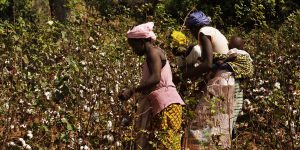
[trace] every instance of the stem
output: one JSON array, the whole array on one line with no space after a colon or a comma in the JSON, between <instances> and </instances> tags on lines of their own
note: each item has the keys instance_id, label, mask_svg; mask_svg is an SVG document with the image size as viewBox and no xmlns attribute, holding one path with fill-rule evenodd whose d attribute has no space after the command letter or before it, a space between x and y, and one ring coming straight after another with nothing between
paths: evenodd
<instances>
[{"instance_id":1,"label":"stem","mask_svg":"<svg viewBox=\"0 0 300 150\"><path fill-rule=\"evenodd\" d=\"M186 21L188 17L192 11L196 10L196 6L193 6L191 10L189 12L184 19L184 21L180 29L181 32L182 30L185 25Z\"/></svg>"}]
</instances>

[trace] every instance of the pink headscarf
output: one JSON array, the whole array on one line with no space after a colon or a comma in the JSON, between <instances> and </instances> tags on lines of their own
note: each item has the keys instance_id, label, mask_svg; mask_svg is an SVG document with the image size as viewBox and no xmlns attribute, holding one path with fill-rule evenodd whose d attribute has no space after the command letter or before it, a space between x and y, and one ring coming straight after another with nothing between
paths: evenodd
<instances>
[{"instance_id":1,"label":"pink headscarf","mask_svg":"<svg viewBox=\"0 0 300 150\"><path fill-rule=\"evenodd\" d=\"M131 31L130 29L127 33L127 37L130 38L151 38L152 40L156 40L156 36L154 32L153 31L154 24L153 22L149 22L147 23L141 24L137 26L135 26Z\"/></svg>"}]
</instances>

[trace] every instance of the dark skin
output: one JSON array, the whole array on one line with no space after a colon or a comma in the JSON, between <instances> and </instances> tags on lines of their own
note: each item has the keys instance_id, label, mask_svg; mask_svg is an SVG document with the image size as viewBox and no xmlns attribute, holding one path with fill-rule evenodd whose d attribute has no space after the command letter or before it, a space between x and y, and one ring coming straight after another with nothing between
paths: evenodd
<instances>
[{"instance_id":1,"label":"dark skin","mask_svg":"<svg viewBox=\"0 0 300 150\"><path fill-rule=\"evenodd\" d=\"M238 36L232 36L229 43L229 49L231 49L236 48L241 50L245 48L242 47L244 47L244 43L242 38Z\"/></svg>"},{"instance_id":2,"label":"dark skin","mask_svg":"<svg viewBox=\"0 0 300 150\"><path fill-rule=\"evenodd\" d=\"M187 72L183 74L184 77L193 78L197 77L201 74L209 71L213 69L213 59L212 48L212 44L208 37L202 33L199 33L199 42L203 43L202 44L202 55L203 61L196 67L192 66L188 66Z\"/></svg>"},{"instance_id":3,"label":"dark skin","mask_svg":"<svg viewBox=\"0 0 300 150\"><path fill-rule=\"evenodd\" d=\"M199 45L203 46L202 47L202 55L203 61L200 61L203 63L201 63L196 67L194 67L194 64L189 64L182 69L187 70L187 72L183 74L184 77L193 78L195 78L199 76L196 74L201 74L207 72L211 70L213 66L212 64L213 60L212 49L211 37L203 34L204 33L199 33L199 31L203 26L188 26L189 29L194 38L196 38L198 41Z\"/></svg>"},{"instance_id":4,"label":"dark skin","mask_svg":"<svg viewBox=\"0 0 300 150\"><path fill-rule=\"evenodd\" d=\"M198 77L198 75L209 71L213 69L214 68L212 63L213 57L212 52L212 48L211 37L203 34L204 33L199 33L198 35L198 31L205 26L191 26L189 27L188 27L193 36L197 39L198 39L198 44L202 46L203 59L203 63L201 63L198 67L194 67L191 65L187 67L188 69L187 73L184 74L185 77L194 78ZM230 41L229 46L230 49L235 48L239 49L243 49L243 45L244 45L242 38L241 38L237 36L233 36ZM217 66L221 67L219 69L231 70L231 67L230 67L224 63L228 62L233 61L236 59L236 54L233 54L228 57L228 58L224 60L220 60L216 62Z\"/></svg>"},{"instance_id":5,"label":"dark skin","mask_svg":"<svg viewBox=\"0 0 300 150\"><path fill-rule=\"evenodd\" d=\"M200 29L206 26L191 26L189 27L188 27L190 31L194 38L196 38L198 41L199 45L202 45L201 42L200 38L199 40L200 36L199 38L200 34L198 34ZM209 40L211 40L211 36L205 35Z\"/></svg>"},{"instance_id":6,"label":"dark skin","mask_svg":"<svg viewBox=\"0 0 300 150\"><path fill-rule=\"evenodd\" d=\"M148 93L152 91L156 85L160 82L161 76L161 70L164 65L163 63L166 59L166 57L163 51L159 48L154 46L150 39L128 39L128 43L132 48L134 53L138 55L139 56L145 56L147 64L149 69L150 75L150 77L138 86L136 87L127 88L123 90L119 93L119 98L123 100L128 100L133 94L137 92L140 93Z\"/></svg>"},{"instance_id":7,"label":"dark skin","mask_svg":"<svg viewBox=\"0 0 300 150\"><path fill-rule=\"evenodd\" d=\"M228 47L229 45L229 49L238 48L236 49L243 50L244 48L244 43L242 38L238 36L232 36L231 38ZM222 64L227 63L225 62L230 62L235 61L235 60L237 56L237 54L235 53L233 54L231 54L228 58L224 60L220 60L216 62L217 65L222 66Z\"/></svg>"}]
</instances>

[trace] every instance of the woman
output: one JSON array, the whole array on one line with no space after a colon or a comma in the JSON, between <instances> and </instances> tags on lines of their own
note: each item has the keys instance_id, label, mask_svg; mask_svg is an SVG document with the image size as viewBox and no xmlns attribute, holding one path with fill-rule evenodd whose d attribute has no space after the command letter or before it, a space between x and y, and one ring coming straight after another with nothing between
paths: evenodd
<instances>
[{"instance_id":1,"label":"woman","mask_svg":"<svg viewBox=\"0 0 300 150\"><path fill-rule=\"evenodd\" d=\"M209 72L207 79L207 83L204 92L201 96L196 108L194 117L188 125L185 136L185 148L193 150L212 148L229 148L231 144L232 119L234 100L234 80L233 73L227 70L218 69L217 65L213 64L213 52L221 54L228 54L228 42L224 36L216 29L212 27L208 27L210 20L203 12L199 11L191 14L187 20L187 26L195 38L197 39L202 50L202 62L196 67L189 68L187 73L185 75L188 77L198 77L203 73Z\"/></svg>"},{"instance_id":2,"label":"woman","mask_svg":"<svg viewBox=\"0 0 300 150\"><path fill-rule=\"evenodd\" d=\"M193 36L198 40L198 36L201 31L212 43L212 48L213 52L223 54L227 54L229 49L228 46L228 42L225 36L217 29L213 27L209 26L211 22L210 18L205 15L202 11L191 13L187 19L187 24L186 24L190 31ZM201 43L199 43L200 45L201 47Z\"/></svg>"},{"instance_id":3,"label":"woman","mask_svg":"<svg viewBox=\"0 0 300 150\"><path fill-rule=\"evenodd\" d=\"M179 95L172 80L172 74L170 66L168 61L165 55L163 50L153 45L153 41L157 38L156 37L153 31L154 22L147 22L149 23L142 24L135 27L131 30L127 32L128 42L132 48L134 53L140 56L144 56L146 60L143 67L143 74L141 82L139 86L123 90L120 94L120 98L126 100L130 98L135 92L142 93L147 93L147 99L150 103L152 110L153 119L151 123L151 133L154 140L154 146L157 145L156 148L163 149L169 149L180 150L181 145L180 142L180 133L182 118L182 105L184 105L183 101Z\"/></svg>"}]
</instances>

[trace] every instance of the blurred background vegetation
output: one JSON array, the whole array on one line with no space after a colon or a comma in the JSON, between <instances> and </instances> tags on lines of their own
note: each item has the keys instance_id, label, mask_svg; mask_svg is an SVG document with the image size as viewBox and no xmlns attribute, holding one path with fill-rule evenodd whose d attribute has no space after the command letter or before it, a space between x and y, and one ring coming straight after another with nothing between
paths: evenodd
<instances>
[{"instance_id":1,"label":"blurred background vegetation","mask_svg":"<svg viewBox=\"0 0 300 150\"><path fill-rule=\"evenodd\" d=\"M164 0L22 0L0 0L0 145L3 149L128 149L132 146L135 135L132 119L135 115L135 98L125 103L120 102L117 98L118 91L125 86L138 84L140 75L134 72L140 72L140 59L133 55L127 44L125 33L133 26L146 21L155 21L155 31L158 35L157 44L167 51L170 60L174 60L170 50L170 34L174 29L186 31L182 26L186 17L190 11L201 10L211 17L214 26L223 32L228 38L233 35L240 35L245 39L246 43L245 49L250 53L254 61L255 69L255 77L244 82L245 105L242 113L238 120L238 136L233 142L233 148L240 149L300 149L300 143L300 43L300 1L295 0ZM193 99L188 96L183 99L188 100ZM176 71L175 61L172 65Z\"/></svg>"}]
</instances>

